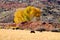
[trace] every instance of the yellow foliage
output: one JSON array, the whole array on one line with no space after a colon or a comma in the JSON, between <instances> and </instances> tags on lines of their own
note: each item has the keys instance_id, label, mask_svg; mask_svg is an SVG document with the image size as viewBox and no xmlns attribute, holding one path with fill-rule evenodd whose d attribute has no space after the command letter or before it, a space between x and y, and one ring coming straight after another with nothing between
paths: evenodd
<instances>
[{"instance_id":1,"label":"yellow foliage","mask_svg":"<svg viewBox=\"0 0 60 40\"><path fill-rule=\"evenodd\" d=\"M40 9L32 6L28 6L28 7L22 10L20 8L16 10L15 14L14 15L14 20L16 24L19 23L26 21L31 21L31 19L33 19L35 17L40 16L41 13Z\"/></svg>"}]
</instances>

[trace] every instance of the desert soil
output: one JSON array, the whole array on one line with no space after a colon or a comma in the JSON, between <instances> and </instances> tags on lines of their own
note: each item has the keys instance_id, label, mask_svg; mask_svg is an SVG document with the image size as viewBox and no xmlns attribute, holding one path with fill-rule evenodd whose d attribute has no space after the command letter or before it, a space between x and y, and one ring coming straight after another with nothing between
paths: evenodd
<instances>
[{"instance_id":1,"label":"desert soil","mask_svg":"<svg viewBox=\"0 0 60 40\"><path fill-rule=\"evenodd\" d=\"M0 40L60 40L60 33L54 32L37 32L36 30L36 33L30 33L30 31L28 30L17 30L5 29L0 29Z\"/></svg>"}]
</instances>

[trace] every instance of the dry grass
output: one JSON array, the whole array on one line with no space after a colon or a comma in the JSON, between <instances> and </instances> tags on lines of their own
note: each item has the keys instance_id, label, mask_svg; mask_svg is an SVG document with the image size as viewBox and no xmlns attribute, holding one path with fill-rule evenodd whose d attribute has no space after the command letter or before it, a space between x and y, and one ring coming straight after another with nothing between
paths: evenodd
<instances>
[{"instance_id":1,"label":"dry grass","mask_svg":"<svg viewBox=\"0 0 60 40\"><path fill-rule=\"evenodd\" d=\"M0 40L60 40L60 33L58 33L52 32L54 33L50 32L37 32L36 30L36 33L30 33L30 31L28 30L13 30L9 29L11 30L4 29L0 29Z\"/></svg>"}]
</instances>

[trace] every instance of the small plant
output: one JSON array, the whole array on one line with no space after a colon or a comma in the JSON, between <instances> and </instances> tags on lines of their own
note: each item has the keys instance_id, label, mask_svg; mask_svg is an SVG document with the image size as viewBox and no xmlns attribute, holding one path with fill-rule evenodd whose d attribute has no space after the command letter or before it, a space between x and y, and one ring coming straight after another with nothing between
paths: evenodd
<instances>
[{"instance_id":1,"label":"small plant","mask_svg":"<svg viewBox=\"0 0 60 40\"><path fill-rule=\"evenodd\" d=\"M41 13L41 10L38 8L30 6L28 6L28 7L22 10L21 9L17 9L14 15L14 21L16 24L21 23L26 21L30 21L35 17L40 17Z\"/></svg>"}]
</instances>

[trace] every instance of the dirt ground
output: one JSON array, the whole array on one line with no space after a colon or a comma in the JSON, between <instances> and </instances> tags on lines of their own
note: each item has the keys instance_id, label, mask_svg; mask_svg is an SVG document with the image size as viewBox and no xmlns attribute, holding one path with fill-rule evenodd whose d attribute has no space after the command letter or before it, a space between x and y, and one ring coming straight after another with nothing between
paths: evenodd
<instances>
[{"instance_id":1,"label":"dirt ground","mask_svg":"<svg viewBox=\"0 0 60 40\"><path fill-rule=\"evenodd\" d=\"M60 40L60 33L52 32L37 32L36 30L36 33L30 33L30 31L28 30L15 30L7 29L9 30L5 29L0 29L0 40Z\"/></svg>"}]
</instances>

